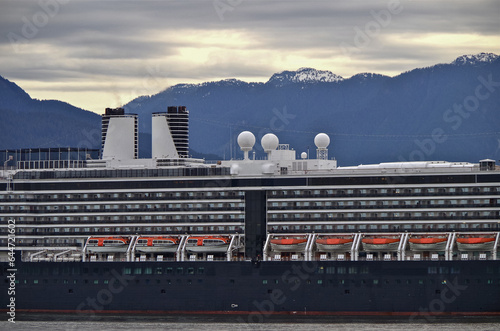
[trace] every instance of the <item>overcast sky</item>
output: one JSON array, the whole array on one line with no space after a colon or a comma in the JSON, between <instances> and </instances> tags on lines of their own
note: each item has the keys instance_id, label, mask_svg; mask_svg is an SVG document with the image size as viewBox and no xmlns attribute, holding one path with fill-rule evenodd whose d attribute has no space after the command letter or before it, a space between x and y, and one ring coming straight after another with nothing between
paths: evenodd
<instances>
[{"instance_id":1,"label":"overcast sky","mask_svg":"<svg viewBox=\"0 0 500 331\"><path fill-rule=\"evenodd\" d=\"M199 0L143 1L13 0L0 0L0 75L18 84L34 98L62 100L82 108L100 113L107 107L117 107L140 95L151 95L179 83L196 83L231 78L264 83L273 73L307 67L331 71L346 78L361 72L373 72L392 76L414 68L450 62L460 55L484 52L500 53L500 0L469 0L429 1L389 0L333 1L323 0Z\"/></svg>"}]
</instances>

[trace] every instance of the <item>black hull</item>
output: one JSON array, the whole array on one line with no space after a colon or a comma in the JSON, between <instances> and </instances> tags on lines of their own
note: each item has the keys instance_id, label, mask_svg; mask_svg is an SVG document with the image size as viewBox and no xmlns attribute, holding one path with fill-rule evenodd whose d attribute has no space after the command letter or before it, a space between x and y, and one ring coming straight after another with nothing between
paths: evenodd
<instances>
[{"instance_id":1,"label":"black hull","mask_svg":"<svg viewBox=\"0 0 500 331\"><path fill-rule=\"evenodd\" d=\"M15 294L16 312L30 311L45 312L76 312L81 314L110 313L195 313L254 314L260 318L272 314L282 314L385 315L401 315L426 316L437 314L482 315L500 315L500 261L407 261L391 262L375 261L371 262L359 261L317 261L303 262L282 261L275 262L60 262L17 263ZM4 282L1 289L3 308L9 303L8 282ZM4 263L2 269L4 280L11 274Z\"/></svg>"}]
</instances>

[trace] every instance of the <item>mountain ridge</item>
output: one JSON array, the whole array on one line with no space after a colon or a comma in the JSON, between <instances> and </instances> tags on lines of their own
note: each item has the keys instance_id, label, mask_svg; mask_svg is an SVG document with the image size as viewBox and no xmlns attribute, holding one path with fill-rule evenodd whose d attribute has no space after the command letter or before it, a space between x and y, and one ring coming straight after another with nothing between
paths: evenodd
<instances>
[{"instance_id":1,"label":"mountain ridge","mask_svg":"<svg viewBox=\"0 0 500 331\"><path fill-rule=\"evenodd\" d=\"M330 157L336 157L341 165L391 161L428 159L458 161L476 161L480 158L499 158L500 144L498 106L500 102L500 90L496 89L478 106L481 111L467 112L468 119L453 111L454 104L463 104L467 97L474 94L475 88L490 76L494 82L500 81L500 59L494 53L481 53L474 55L463 55L448 63L410 70L393 77L372 73L360 73L345 79L329 71L306 68L273 74L267 82L249 83L233 78L198 84L177 84L151 96L140 96L124 105L126 112L139 114L140 156L150 156L151 113L165 111L168 105L186 105L190 111L190 142L192 149L218 155L222 158L241 157L235 140L240 131L249 130L254 132L259 140L263 134L270 132L277 134L281 142L288 143L299 152L313 148L313 136L319 132L329 133L332 139ZM0 103L0 148L38 147L29 144L45 144L41 147L73 146L100 147L100 116L67 104L33 99L14 83L2 78L0 82L0 96L5 96ZM447 141L437 143L432 140L435 129L444 131ZM22 134L13 132L12 127L28 127ZM262 158L263 152L256 143L257 156ZM37 117L30 119L28 113L38 113ZM62 130L54 126L54 121L66 129Z\"/></svg>"}]
</instances>

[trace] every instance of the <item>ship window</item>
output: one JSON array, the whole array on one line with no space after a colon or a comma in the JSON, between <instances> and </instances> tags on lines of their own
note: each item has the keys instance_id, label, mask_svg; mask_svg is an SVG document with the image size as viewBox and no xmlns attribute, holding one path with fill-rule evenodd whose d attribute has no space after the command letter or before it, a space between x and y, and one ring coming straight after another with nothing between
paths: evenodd
<instances>
[{"instance_id":1,"label":"ship window","mask_svg":"<svg viewBox=\"0 0 500 331\"><path fill-rule=\"evenodd\" d=\"M94 279L93 284L97 284L95 285L99 284L99 280L95 280Z\"/></svg>"},{"instance_id":2,"label":"ship window","mask_svg":"<svg viewBox=\"0 0 500 331\"><path fill-rule=\"evenodd\" d=\"M374 279L373 282L374 285L378 285L379 284L379 280L378 279Z\"/></svg>"},{"instance_id":3,"label":"ship window","mask_svg":"<svg viewBox=\"0 0 500 331\"><path fill-rule=\"evenodd\" d=\"M145 267L144 272L144 274L152 274L152 267Z\"/></svg>"},{"instance_id":4,"label":"ship window","mask_svg":"<svg viewBox=\"0 0 500 331\"><path fill-rule=\"evenodd\" d=\"M337 273L340 274L345 274L346 272L346 267L337 267Z\"/></svg>"},{"instance_id":5,"label":"ship window","mask_svg":"<svg viewBox=\"0 0 500 331\"><path fill-rule=\"evenodd\" d=\"M326 273L329 274L334 274L335 272L335 267L327 267L326 269Z\"/></svg>"},{"instance_id":6,"label":"ship window","mask_svg":"<svg viewBox=\"0 0 500 331\"><path fill-rule=\"evenodd\" d=\"M325 268L322 266L318 268L317 273L319 274L323 274L325 272Z\"/></svg>"},{"instance_id":7,"label":"ship window","mask_svg":"<svg viewBox=\"0 0 500 331\"><path fill-rule=\"evenodd\" d=\"M39 281L35 279L36 280L33 280L34 285L35 284L38 284L39 282Z\"/></svg>"},{"instance_id":8,"label":"ship window","mask_svg":"<svg viewBox=\"0 0 500 331\"><path fill-rule=\"evenodd\" d=\"M262 280L262 284L265 285L267 285L268 281L266 280Z\"/></svg>"},{"instance_id":9,"label":"ship window","mask_svg":"<svg viewBox=\"0 0 500 331\"><path fill-rule=\"evenodd\" d=\"M187 269L187 274L191 274L190 275L194 274L194 268L190 267L188 268Z\"/></svg>"},{"instance_id":10,"label":"ship window","mask_svg":"<svg viewBox=\"0 0 500 331\"><path fill-rule=\"evenodd\" d=\"M423 285L424 284L424 280L420 279L418 282L419 285Z\"/></svg>"},{"instance_id":11,"label":"ship window","mask_svg":"<svg viewBox=\"0 0 500 331\"><path fill-rule=\"evenodd\" d=\"M134 269L134 274L137 275L142 274L142 269L141 267L137 267L135 268Z\"/></svg>"},{"instance_id":12,"label":"ship window","mask_svg":"<svg viewBox=\"0 0 500 331\"><path fill-rule=\"evenodd\" d=\"M428 267L428 274L436 274L437 272L437 267Z\"/></svg>"},{"instance_id":13,"label":"ship window","mask_svg":"<svg viewBox=\"0 0 500 331\"><path fill-rule=\"evenodd\" d=\"M183 267L177 267L177 274L178 274L182 275L183 273Z\"/></svg>"},{"instance_id":14,"label":"ship window","mask_svg":"<svg viewBox=\"0 0 500 331\"><path fill-rule=\"evenodd\" d=\"M320 279L321 280L317 280L317 284L320 285L324 284L322 283L324 282Z\"/></svg>"},{"instance_id":15,"label":"ship window","mask_svg":"<svg viewBox=\"0 0 500 331\"><path fill-rule=\"evenodd\" d=\"M123 269L123 274L130 275L132 273L131 268L126 267L126 268Z\"/></svg>"},{"instance_id":16,"label":"ship window","mask_svg":"<svg viewBox=\"0 0 500 331\"><path fill-rule=\"evenodd\" d=\"M348 272L350 274L357 274L358 272L358 268L356 267L349 267Z\"/></svg>"},{"instance_id":17,"label":"ship window","mask_svg":"<svg viewBox=\"0 0 500 331\"><path fill-rule=\"evenodd\" d=\"M155 274L162 274L162 268L161 267L157 267L155 271Z\"/></svg>"},{"instance_id":18,"label":"ship window","mask_svg":"<svg viewBox=\"0 0 500 331\"><path fill-rule=\"evenodd\" d=\"M167 267L166 270L166 274L173 274L173 268L171 267Z\"/></svg>"}]
</instances>

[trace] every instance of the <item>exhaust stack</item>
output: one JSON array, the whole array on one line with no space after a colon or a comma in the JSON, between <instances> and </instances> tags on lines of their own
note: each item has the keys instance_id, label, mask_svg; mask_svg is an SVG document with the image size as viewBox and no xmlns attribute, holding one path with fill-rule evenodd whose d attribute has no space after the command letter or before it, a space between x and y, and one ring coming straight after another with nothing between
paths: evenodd
<instances>
[{"instance_id":1,"label":"exhaust stack","mask_svg":"<svg viewBox=\"0 0 500 331\"><path fill-rule=\"evenodd\" d=\"M106 108L105 113L102 117L102 159L116 159L121 160L134 159L138 159L138 118L137 114L125 114L123 108Z\"/></svg>"},{"instance_id":2,"label":"exhaust stack","mask_svg":"<svg viewBox=\"0 0 500 331\"><path fill-rule=\"evenodd\" d=\"M189 113L184 106L175 107L174 105L167 108L167 112L159 113L153 113L152 118L152 159L179 158L189 158Z\"/></svg>"}]
</instances>

